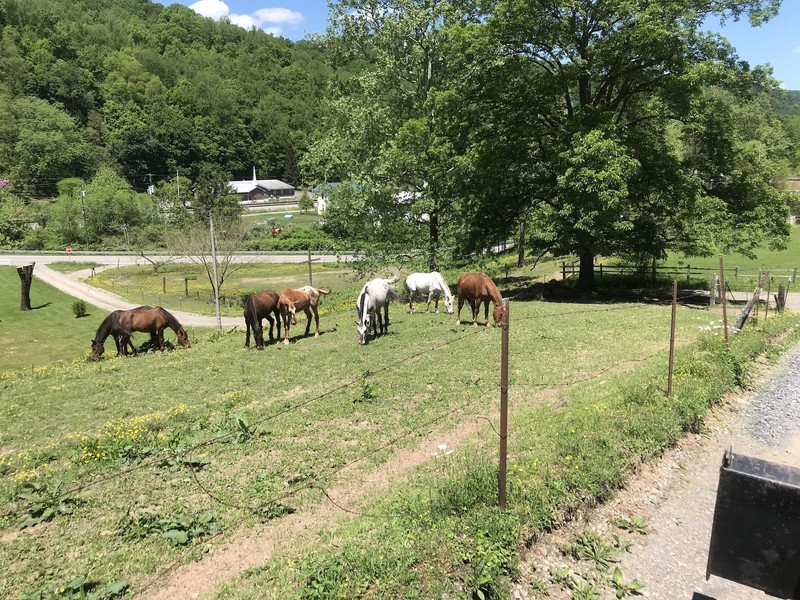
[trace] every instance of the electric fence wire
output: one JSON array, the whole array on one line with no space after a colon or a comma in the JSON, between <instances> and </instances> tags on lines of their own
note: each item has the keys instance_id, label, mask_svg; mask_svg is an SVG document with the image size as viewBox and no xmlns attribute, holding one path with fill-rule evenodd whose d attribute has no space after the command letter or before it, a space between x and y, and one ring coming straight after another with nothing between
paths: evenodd
<instances>
[{"instance_id":1,"label":"electric fence wire","mask_svg":"<svg viewBox=\"0 0 800 600\"><path fill-rule=\"evenodd\" d=\"M278 418L288 413L298 410L352 386L369 377L395 368L417 358L434 352L442 348L469 338L483 331L483 329L478 329L458 337L445 341L374 370L367 371L360 376L309 399L255 420L250 424L254 427ZM164 456L155 456L151 459L146 459L137 464L105 476L76 486L65 491L61 497L71 496L101 484L107 483L135 472L162 464L165 460ZM173 455L176 458L225 440L238 434L238 431L230 431L199 442ZM27 510L33 503L28 503L17 510L5 511L0 518L6 518Z\"/></svg>"}]
</instances>

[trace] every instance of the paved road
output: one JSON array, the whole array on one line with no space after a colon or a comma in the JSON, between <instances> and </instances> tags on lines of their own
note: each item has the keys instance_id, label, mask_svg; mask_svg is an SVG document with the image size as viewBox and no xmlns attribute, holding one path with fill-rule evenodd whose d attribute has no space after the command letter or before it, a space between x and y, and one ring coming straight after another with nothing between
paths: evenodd
<instances>
[{"instance_id":1,"label":"paved road","mask_svg":"<svg viewBox=\"0 0 800 600\"><path fill-rule=\"evenodd\" d=\"M62 253L25 254L7 253L0 253L0 264L9 264L13 266L21 266L35 262L37 265L68 261L81 262L94 262L99 264L119 266L141 265L148 263L142 256L129 254L102 254L87 252L70 254ZM234 256L234 262L267 263L302 263L308 261L308 253L291 254L238 254ZM317 262L331 262L346 261L350 259L349 255L338 256L327 254L312 254L312 261ZM193 262L185 257L177 257L173 262ZM164 259L163 255L151 255L154 259L158 256Z\"/></svg>"}]
</instances>

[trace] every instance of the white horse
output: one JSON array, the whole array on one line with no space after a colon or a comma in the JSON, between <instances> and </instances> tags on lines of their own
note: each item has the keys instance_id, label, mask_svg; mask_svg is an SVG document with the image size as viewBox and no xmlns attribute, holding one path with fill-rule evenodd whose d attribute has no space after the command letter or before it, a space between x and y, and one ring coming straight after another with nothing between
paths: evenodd
<instances>
[{"instance_id":1,"label":"white horse","mask_svg":"<svg viewBox=\"0 0 800 600\"><path fill-rule=\"evenodd\" d=\"M378 335L379 327L381 334L388 332L389 319L388 312L388 305L391 300L406 301L390 286L400 278L396 277L390 279L375 278L367 282L362 289L357 299L356 304L358 312L358 321L356 322L359 335L359 344L365 344L371 323L374 336ZM383 308L383 317L380 313Z\"/></svg>"},{"instance_id":2,"label":"white horse","mask_svg":"<svg viewBox=\"0 0 800 600\"><path fill-rule=\"evenodd\" d=\"M405 280L404 285L409 295L409 301L410 313L414 314L414 307L413 302L417 296L423 296L427 294L426 312L429 311L431 301L435 300L435 312L438 312L438 303L440 295L444 295L444 304L447 314L453 314L453 297L447 284L439 272L435 271L427 273L411 273Z\"/></svg>"}]
</instances>

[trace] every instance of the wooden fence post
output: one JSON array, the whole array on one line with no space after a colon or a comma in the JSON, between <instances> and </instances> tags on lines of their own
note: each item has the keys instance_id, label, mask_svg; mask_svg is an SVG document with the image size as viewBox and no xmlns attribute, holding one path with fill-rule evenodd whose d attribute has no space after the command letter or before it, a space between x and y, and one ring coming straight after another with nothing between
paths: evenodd
<instances>
[{"instance_id":1,"label":"wooden fence post","mask_svg":"<svg viewBox=\"0 0 800 600\"><path fill-rule=\"evenodd\" d=\"M162 277L162 293L166 294L166 277Z\"/></svg>"},{"instance_id":2,"label":"wooden fence post","mask_svg":"<svg viewBox=\"0 0 800 600\"><path fill-rule=\"evenodd\" d=\"M797 268L794 268L791 280L792 283L795 283L796 278L797 274Z\"/></svg>"},{"instance_id":3,"label":"wooden fence post","mask_svg":"<svg viewBox=\"0 0 800 600\"><path fill-rule=\"evenodd\" d=\"M564 262L562 262L562 280L566 280L566 263Z\"/></svg>"},{"instance_id":4,"label":"wooden fence post","mask_svg":"<svg viewBox=\"0 0 800 600\"><path fill-rule=\"evenodd\" d=\"M717 293L719 283L718 280L718 274L714 273L711 280L710 293L710 300L709 304L710 308L714 308L716 303Z\"/></svg>"},{"instance_id":5,"label":"wooden fence post","mask_svg":"<svg viewBox=\"0 0 800 600\"><path fill-rule=\"evenodd\" d=\"M768 278L767 288L766 301L765 312L764 319L766 320L768 317L769 306L772 280L771 272L768 272L767 276Z\"/></svg>"},{"instance_id":6,"label":"wooden fence post","mask_svg":"<svg viewBox=\"0 0 800 600\"><path fill-rule=\"evenodd\" d=\"M184 278L185 296L189 297L188 282L188 278Z\"/></svg>"}]
</instances>

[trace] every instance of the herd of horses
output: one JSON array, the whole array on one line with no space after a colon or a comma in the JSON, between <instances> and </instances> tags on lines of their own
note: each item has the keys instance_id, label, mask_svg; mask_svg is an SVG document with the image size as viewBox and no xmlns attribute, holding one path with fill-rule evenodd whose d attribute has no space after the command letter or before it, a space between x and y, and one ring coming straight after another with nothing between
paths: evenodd
<instances>
[{"instance_id":1,"label":"herd of horses","mask_svg":"<svg viewBox=\"0 0 800 600\"><path fill-rule=\"evenodd\" d=\"M404 281L406 296L402 296L392 287L400 278L373 278L364 285L356 300L358 342L365 345L371 328L374 337L388 332L389 320L388 306L391 301L409 304L409 313L414 314L414 301L426 298L426 311L430 311L430 304L434 301L434 311L438 312L439 301L442 297L447 314L454 313L454 298L448 285L438 271L426 273L411 273ZM305 336L309 336L313 314L316 328L315 337L320 336L318 306L321 296L330 294L331 290L304 286L300 288L286 288L279 294L273 290L264 290L250 295L245 302L244 315L246 326L245 346L250 347L251 332L257 349L264 349L263 320L269 321L269 342L281 338L281 323L284 330L284 344L289 344L291 327L297 325L297 313L303 311L307 318ZM131 340L133 332L149 332L153 349L164 350L164 329L169 328L175 332L179 344L186 348L191 347L187 333L174 316L161 307L142 306L134 309L113 311L100 325L92 342L92 360L99 360L104 351L104 344L109 336L113 336L118 355L128 355L137 351ZM504 311L502 297L496 285L486 273L465 273L458 279L456 295L458 299L457 325L461 322L461 310L466 302L472 310L472 323L476 326L481 305L485 304L484 321L488 325L489 302L493 303L493 321L496 326L503 321ZM273 330L277 325L277 335L273 337Z\"/></svg>"}]
</instances>

